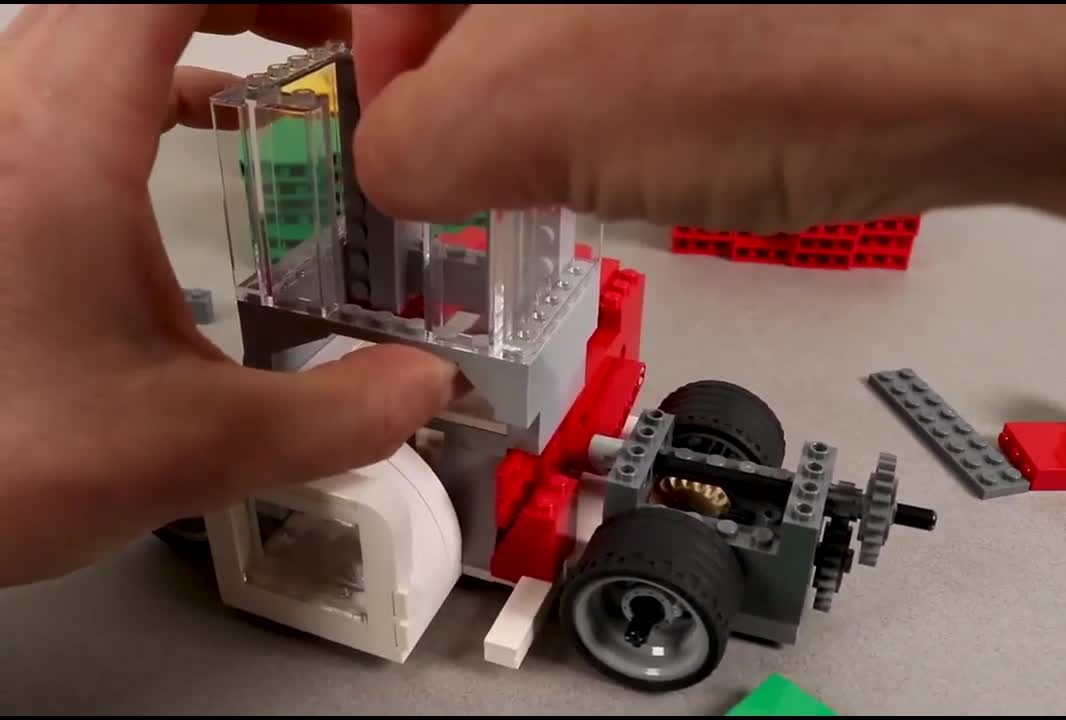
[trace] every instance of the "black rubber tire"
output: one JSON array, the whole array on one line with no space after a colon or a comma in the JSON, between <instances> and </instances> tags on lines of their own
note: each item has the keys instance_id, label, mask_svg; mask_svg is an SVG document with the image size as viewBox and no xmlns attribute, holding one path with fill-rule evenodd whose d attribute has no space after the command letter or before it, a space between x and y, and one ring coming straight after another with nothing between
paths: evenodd
<instances>
[{"instance_id":1,"label":"black rubber tire","mask_svg":"<svg viewBox=\"0 0 1066 720\"><path fill-rule=\"evenodd\" d=\"M179 520L157 529L152 533L161 540L182 558L191 559L202 559L210 556L210 548L207 535L206 524L202 517L192 517Z\"/></svg>"},{"instance_id":2,"label":"black rubber tire","mask_svg":"<svg viewBox=\"0 0 1066 720\"><path fill-rule=\"evenodd\" d=\"M581 656L601 674L632 689L648 692L664 692L682 689L697 684L711 675L723 659L730 634L731 623L739 608L744 584L742 569L735 552L716 531L692 515L662 507L646 506L611 517L596 530L582 558L561 591L559 607L562 628ZM663 587L687 604L708 634L708 653L697 668L677 677L656 678L626 673L612 666L582 639L579 617L582 613L580 599L587 589L609 578L636 578Z\"/></svg>"},{"instance_id":3,"label":"black rubber tire","mask_svg":"<svg viewBox=\"0 0 1066 720\"><path fill-rule=\"evenodd\" d=\"M721 454L732 459L745 460L769 467L780 467L785 458L786 446L783 428L778 417L765 401L744 387L729 382L714 380L702 380L685 385L673 391L659 404L659 409L675 416L673 445L678 448L687 448L698 452Z\"/></svg>"},{"instance_id":4,"label":"black rubber tire","mask_svg":"<svg viewBox=\"0 0 1066 720\"><path fill-rule=\"evenodd\" d=\"M209 558L211 554L205 519L201 517L190 517L175 521L153 531L154 535L169 546L180 557L188 559L200 559ZM258 522L260 529L261 542L265 543L274 532L281 526L286 516L285 512L261 501L258 505Z\"/></svg>"}]
</instances>

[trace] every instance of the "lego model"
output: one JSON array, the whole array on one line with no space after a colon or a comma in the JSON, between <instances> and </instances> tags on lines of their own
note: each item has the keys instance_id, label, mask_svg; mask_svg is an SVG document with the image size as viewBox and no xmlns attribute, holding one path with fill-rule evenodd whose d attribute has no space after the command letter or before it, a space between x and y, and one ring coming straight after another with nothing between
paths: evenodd
<instances>
[{"instance_id":1,"label":"lego model","mask_svg":"<svg viewBox=\"0 0 1066 720\"><path fill-rule=\"evenodd\" d=\"M882 453L865 488L833 480L837 449L822 441L806 442L796 470L784 469L785 439L776 414L754 393L722 380L700 380L678 388L654 408L633 408L646 371L640 353L645 276L601 255L603 227L559 208L485 212L451 226L416 223L385 216L360 192L348 144L359 118L351 53L344 45L328 45L271 67L213 98L236 296L247 366L300 372L371 343L407 343L455 361L474 387L385 462L243 502L199 522L192 518L158 532L175 545L203 547L210 553L223 603L377 656L404 663L462 574L510 586L514 590L483 642L486 661L519 668L549 607L554 605L578 652L603 674L633 688L663 691L696 684L715 670L734 631L781 643L796 643L804 608L828 611L858 548L859 564L875 566L893 524L932 531L936 513L898 502L897 458Z\"/></svg>"},{"instance_id":2,"label":"lego model","mask_svg":"<svg viewBox=\"0 0 1066 720\"><path fill-rule=\"evenodd\" d=\"M838 223L813 226L799 233L781 233L767 237L747 232L710 231L700 228L681 226L673 227L671 233L671 251L678 254L715 256L736 261L819 269L849 270L854 268L904 270L909 268L915 240L921 225L920 215L884 218L860 223Z\"/></svg>"}]
</instances>

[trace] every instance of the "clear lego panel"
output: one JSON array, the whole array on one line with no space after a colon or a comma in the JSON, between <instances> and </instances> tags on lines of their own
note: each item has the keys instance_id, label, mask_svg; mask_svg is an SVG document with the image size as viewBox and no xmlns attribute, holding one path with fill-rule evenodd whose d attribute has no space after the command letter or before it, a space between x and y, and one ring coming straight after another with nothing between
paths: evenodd
<instances>
[{"instance_id":1,"label":"clear lego panel","mask_svg":"<svg viewBox=\"0 0 1066 720\"><path fill-rule=\"evenodd\" d=\"M266 73L251 76L246 83L213 97L212 106L222 175L226 220L237 293L239 299L258 297L264 304L289 306L326 312L343 301L343 273L340 242L344 222L340 180L337 72L329 54L338 48L320 48L305 56L294 56L288 63L271 66Z\"/></svg>"},{"instance_id":2,"label":"clear lego panel","mask_svg":"<svg viewBox=\"0 0 1066 720\"><path fill-rule=\"evenodd\" d=\"M427 332L432 342L469 346L505 357L526 358L536 353L556 320L569 306L576 294L583 291L601 257L602 225L578 239L577 215L565 210L550 208L524 211L496 211L480 214L459 225L423 225L424 318Z\"/></svg>"},{"instance_id":3,"label":"clear lego panel","mask_svg":"<svg viewBox=\"0 0 1066 720\"><path fill-rule=\"evenodd\" d=\"M266 590L304 602L332 608L360 618L365 618L365 608L360 604L365 589L359 528L334 519L326 519L291 510L280 526L267 535L265 541L253 544L259 551L246 570L246 582Z\"/></svg>"}]
</instances>

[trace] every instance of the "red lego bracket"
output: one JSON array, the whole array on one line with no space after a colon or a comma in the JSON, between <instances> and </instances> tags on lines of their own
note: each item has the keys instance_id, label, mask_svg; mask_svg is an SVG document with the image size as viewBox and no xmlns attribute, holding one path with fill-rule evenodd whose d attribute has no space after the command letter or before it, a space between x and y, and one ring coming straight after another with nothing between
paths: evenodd
<instances>
[{"instance_id":1,"label":"red lego bracket","mask_svg":"<svg viewBox=\"0 0 1066 720\"><path fill-rule=\"evenodd\" d=\"M1005 424L998 440L1001 450L1008 459L1029 482L1031 491L1066 491L1066 422L1010 422Z\"/></svg>"}]
</instances>

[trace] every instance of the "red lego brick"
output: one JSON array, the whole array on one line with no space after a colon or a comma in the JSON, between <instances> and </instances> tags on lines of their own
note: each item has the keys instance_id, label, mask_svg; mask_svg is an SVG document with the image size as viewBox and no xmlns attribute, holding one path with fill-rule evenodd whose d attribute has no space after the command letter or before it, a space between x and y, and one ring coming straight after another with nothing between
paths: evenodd
<instances>
[{"instance_id":1,"label":"red lego brick","mask_svg":"<svg viewBox=\"0 0 1066 720\"><path fill-rule=\"evenodd\" d=\"M904 270L908 268L915 238L920 227L920 216L881 219L863 223L838 223L813 226L797 234L782 233L764 237L745 232L710 231L686 226L673 227L671 234L671 248L674 253L716 256L740 262L752 262L824 269L874 268Z\"/></svg>"},{"instance_id":2,"label":"red lego brick","mask_svg":"<svg viewBox=\"0 0 1066 720\"><path fill-rule=\"evenodd\" d=\"M453 232L442 232L437 236L437 240L444 245L455 246L478 252L486 252L488 244L488 230L482 227L468 226Z\"/></svg>"},{"instance_id":3,"label":"red lego brick","mask_svg":"<svg viewBox=\"0 0 1066 720\"><path fill-rule=\"evenodd\" d=\"M689 227L679 226L672 229L672 250L676 253L710 255L722 257L732 257L734 244L733 232L708 232Z\"/></svg>"},{"instance_id":4,"label":"red lego brick","mask_svg":"<svg viewBox=\"0 0 1066 720\"><path fill-rule=\"evenodd\" d=\"M735 261L787 265L791 263L795 248L795 236L786 236L762 237L745 233L736 233L730 258Z\"/></svg>"},{"instance_id":5,"label":"red lego brick","mask_svg":"<svg viewBox=\"0 0 1066 720\"><path fill-rule=\"evenodd\" d=\"M526 504L512 529L508 533L504 541L497 548L492 559L490 570L495 577L514 582L525 576L550 582L557 581L563 563L573 548L576 532L576 503L579 481L561 474L553 474L538 486L530 502Z\"/></svg>"},{"instance_id":6,"label":"red lego brick","mask_svg":"<svg viewBox=\"0 0 1066 720\"><path fill-rule=\"evenodd\" d=\"M1031 491L1047 491L1066 490L1066 422L1011 422L1005 424L998 438L1000 447L1004 454L1029 482Z\"/></svg>"},{"instance_id":7,"label":"red lego brick","mask_svg":"<svg viewBox=\"0 0 1066 720\"><path fill-rule=\"evenodd\" d=\"M489 569L495 577L515 582L524 575L550 581L555 579L572 547L573 530L569 523L581 473L592 470L587 451L592 436L596 434L619 436L635 402L644 378L644 364L634 360L611 358L597 383L586 387L544 452L537 458L516 452L509 453L497 474L497 487L503 486L512 494L534 486L533 495L522 509L513 524L500 522L506 517L497 514L497 525L505 533L494 553ZM561 477L574 482L573 492L560 490ZM498 497L497 512L502 508Z\"/></svg>"},{"instance_id":8,"label":"red lego brick","mask_svg":"<svg viewBox=\"0 0 1066 720\"><path fill-rule=\"evenodd\" d=\"M515 521L522 507L530 496L537 477L537 458L521 451L511 449L496 469L496 516L498 529L510 527Z\"/></svg>"}]
</instances>

